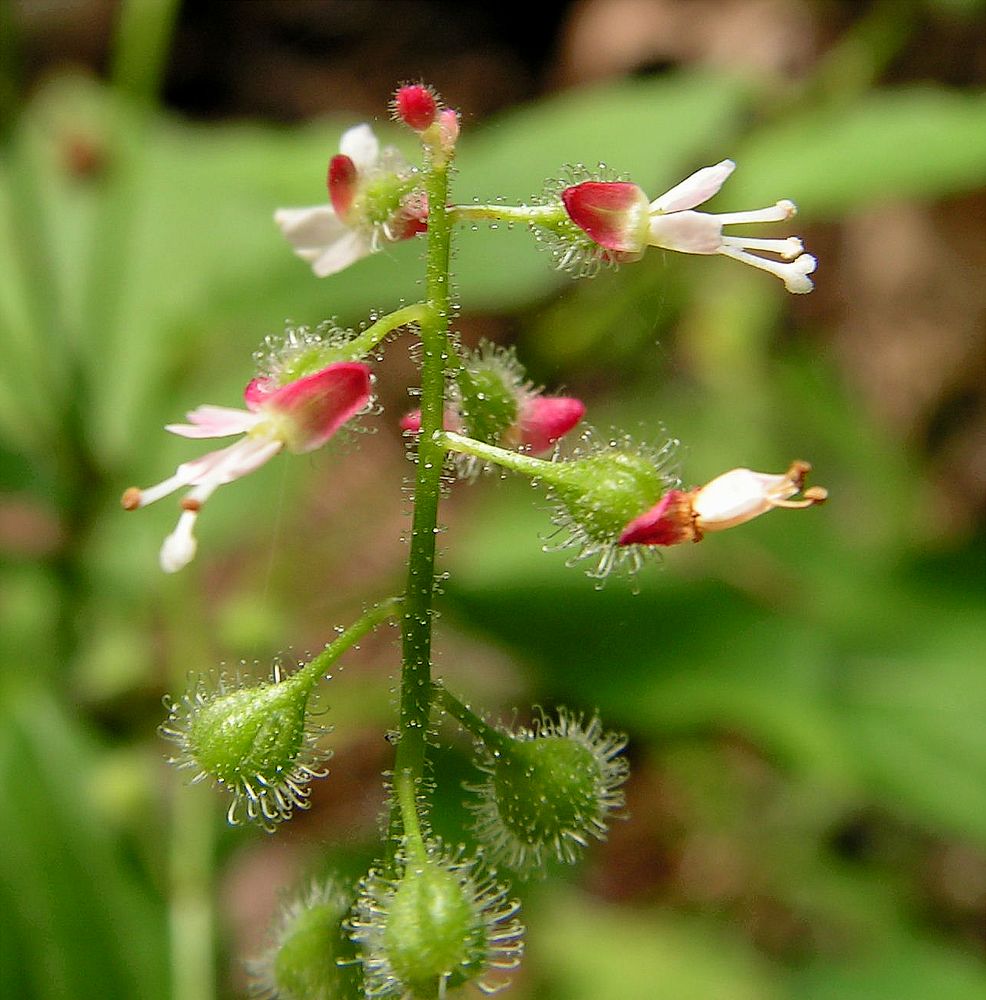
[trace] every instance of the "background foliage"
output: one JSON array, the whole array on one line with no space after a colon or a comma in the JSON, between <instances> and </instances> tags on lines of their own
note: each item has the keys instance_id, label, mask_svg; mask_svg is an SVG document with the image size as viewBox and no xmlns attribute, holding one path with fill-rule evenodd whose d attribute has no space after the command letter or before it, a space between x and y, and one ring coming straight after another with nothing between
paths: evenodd
<instances>
[{"instance_id":1,"label":"background foliage","mask_svg":"<svg viewBox=\"0 0 986 1000\"><path fill-rule=\"evenodd\" d=\"M798 29L776 62L746 63L664 51L661 71L578 70L580 25L626 4L558 4L554 86L503 69L503 105L495 113L476 96L483 53L464 48L459 71L466 104L457 198L529 198L566 163L606 161L656 194L699 165L730 156L740 165L717 204L740 209L790 196L802 208L798 228L820 259L817 292L799 300L725 260L649 258L582 284L558 275L523 231L463 232L456 260L462 337L514 341L535 378L588 399L592 423L682 439L682 477L696 483L737 464L781 470L792 457L810 458L834 499L818 513L770 519L669 556L632 586L613 580L601 591L540 548L548 518L523 483L487 480L450 498L438 672L503 718L532 701L592 710L631 735L630 817L578 872L525 888L529 951L514 997L774 1000L977 998L986 994L986 653L982 502L986 124L982 6L971 1L916 4L766 4ZM21 998L210 997L212 957L220 996L242 992L239 958L260 949L277 888L320 869L362 870L375 837L397 659L390 635L369 641L332 685L334 774L317 788L314 810L274 837L227 829L213 795L174 787L156 733L162 693L182 687L186 671L305 654L364 604L400 587L406 465L395 418L408 406L406 344L395 343L380 371L378 433L308 459L274 463L209 503L198 564L173 580L157 573L156 550L174 515L170 508L123 517L116 502L124 486L157 480L188 452L160 429L200 400L232 405L251 373L250 352L285 320L353 322L416 294L421 248L404 244L323 282L290 256L269 219L274 207L322 201L321 173L341 129L383 104L392 81L428 68L429 45L401 49L382 87L336 93L330 119L274 123L268 106L241 117L187 118L189 38L209 38L208 16L182 10L168 63L168 5L125 6L105 74L38 72L37 8L27 2L5 12L0 225L0 663L0 986ZM311 62L341 75L389 25L376 4L341 5L362 30ZM461 838L458 781L469 776L466 744L447 728L455 747L440 758L446 834ZM273 81L305 79L263 31L292 17L263 4L234 4L269 47ZM697 3L710 33L761 3ZM436 79L453 105L460 100L455 68ZM411 20L433 17L432 4L406 4ZM157 102L159 73L173 108Z\"/></svg>"}]
</instances>

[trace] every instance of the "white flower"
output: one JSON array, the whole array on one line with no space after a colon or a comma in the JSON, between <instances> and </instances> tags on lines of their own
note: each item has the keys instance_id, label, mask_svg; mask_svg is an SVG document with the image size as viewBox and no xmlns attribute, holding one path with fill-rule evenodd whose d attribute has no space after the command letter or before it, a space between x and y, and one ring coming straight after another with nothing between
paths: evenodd
<instances>
[{"instance_id":1,"label":"white flower","mask_svg":"<svg viewBox=\"0 0 986 1000\"><path fill-rule=\"evenodd\" d=\"M389 147L382 150L378 140L369 125L362 124L345 131L340 142L340 152L330 160L327 180L330 204L301 208L286 208L275 211L275 221L298 256L310 264L317 277L325 277L338 272L378 249L383 241L400 241L426 229L427 208L424 199L414 189L414 174L397 151Z\"/></svg>"},{"instance_id":2,"label":"white flower","mask_svg":"<svg viewBox=\"0 0 986 1000\"><path fill-rule=\"evenodd\" d=\"M626 182L587 182L565 189L561 196L570 218L601 247L622 259L637 259L648 245L691 254L721 254L766 271L780 278L790 293L807 293L814 285L808 276L816 267L816 258L804 252L802 241L796 237L766 239L723 235L723 227L740 224L779 222L792 218L797 211L793 202L783 199L764 209L722 214L703 213L692 210L716 194L735 168L733 161L727 159L713 166L700 169L656 199L648 203L646 194L637 185ZM750 251L759 251L778 255L779 260Z\"/></svg>"}]
</instances>

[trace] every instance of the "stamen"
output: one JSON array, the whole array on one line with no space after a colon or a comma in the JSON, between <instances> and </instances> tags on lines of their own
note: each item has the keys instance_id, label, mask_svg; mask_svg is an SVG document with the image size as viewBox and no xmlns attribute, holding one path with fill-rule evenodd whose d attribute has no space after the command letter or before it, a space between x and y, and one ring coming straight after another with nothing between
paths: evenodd
<instances>
[{"instance_id":1,"label":"stamen","mask_svg":"<svg viewBox=\"0 0 986 1000\"><path fill-rule=\"evenodd\" d=\"M758 250L776 253L786 260L792 260L805 251L803 243L799 238L793 236L785 239L765 239L729 236L723 236L721 240L722 244L748 250Z\"/></svg>"},{"instance_id":2,"label":"stamen","mask_svg":"<svg viewBox=\"0 0 986 1000\"><path fill-rule=\"evenodd\" d=\"M142 504L142 493L140 489L136 487L129 487L123 494L121 498L121 504L124 510L134 510L139 508Z\"/></svg>"},{"instance_id":3,"label":"stamen","mask_svg":"<svg viewBox=\"0 0 986 1000\"><path fill-rule=\"evenodd\" d=\"M797 212L796 206L789 200L781 200L772 206L758 210L752 210L734 213L718 214L715 217L722 226L728 225L750 223L773 222L783 221L792 218Z\"/></svg>"},{"instance_id":4,"label":"stamen","mask_svg":"<svg viewBox=\"0 0 986 1000\"><path fill-rule=\"evenodd\" d=\"M159 559L162 570L168 573L174 573L186 566L194 557L198 545L193 533L197 512L186 510L181 515L177 525L173 532L167 536L160 551Z\"/></svg>"},{"instance_id":5,"label":"stamen","mask_svg":"<svg viewBox=\"0 0 986 1000\"><path fill-rule=\"evenodd\" d=\"M791 262L783 262L757 256L735 246L724 245L719 252L725 255L775 275L783 281L788 291L797 294L810 292L814 286L812 282L807 276L815 270L816 260L811 255L803 254Z\"/></svg>"}]
</instances>

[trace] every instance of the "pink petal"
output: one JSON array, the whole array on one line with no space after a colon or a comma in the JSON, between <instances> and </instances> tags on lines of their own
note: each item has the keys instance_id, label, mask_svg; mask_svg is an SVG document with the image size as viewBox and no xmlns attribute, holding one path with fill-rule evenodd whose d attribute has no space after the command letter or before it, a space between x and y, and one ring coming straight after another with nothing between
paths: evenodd
<instances>
[{"instance_id":1,"label":"pink petal","mask_svg":"<svg viewBox=\"0 0 986 1000\"><path fill-rule=\"evenodd\" d=\"M650 210L665 213L670 213L695 208L716 194L735 168L735 163L727 158L716 165L700 169L675 186L651 203Z\"/></svg>"},{"instance_id":2,"label":"pink petal","mask_svg":"<svg viewBox=\"0 0 986 1000\"><path fill-rule=\"evenodd\" d=\"M691 509L691 494L678 490L670 490L650 509L628 523L618 540L619 545L635 544L669 546L691 540L698 540L699 536L694 527Z\"/></svg>"},{"instance_id":3,"label":"pink petal","mask_svg":"<svg viewBox=\"0 0 986 1000\"><path fill-rule=\"evenodd\" d=\"M598 244L613 251L633 253L641 251L644 246L640 231L641 220L645 218L648 207L645 194L638 186L625 182L585 182L562 190L561 197L570 218Z\"/></svg>"},{"instance_id":4,"label":"pink petal","mask_svg":"<svg viewBox=\"0 0 986 1000\"><path fill-rule=\"evenodd\" d=\"M683 211L665 215L652 215L650 219L648 241L650 245L681 252L699 254L712 254L720 252L722 245L722 227L716 216L704 213L689 211Z\"/></svg>"},{"instance_id":5,"label":"pink petal","mask_svg":"<svg viewBox=\"0 0 986 1000\"><path fill-rule=\"evenodd\" d=\"M582 419L585 413L585 406L581 400L571 397L536 396L529 400L525 406L520 419L520 429L522 442L532 453L537 454L547 451L553 444L576 426Z\"/></svg>"},{"instance_id":6,"label":"pink petal","mask_svg":"<svg viewBox=\"0 0 986 1000\"><path fill-rule=\"evenodd\" d=\"M339 427L365 407L371 396L370 366L357 362L338 362L313 374L288 383L269 395L261 405L262 410L278 418L278 429L290 450L299 453L310 452L325 443Z\"/></svg>"},{"instance_id":7,"label":"pink petal","mask_svg":"<svg viewBox=\"0 0 986 1000\"><path fill-rule=\"evenodd\" d=\"M412 433L419 433L421 428L421 413L420 408L406 413L401 419L399 423L401 430ZM455 410L451 408L446 408L443 417L443 430L457 432L461 430L461 423Z\"/></svg>"},{"instance_id":8,"label":"pink petal","mask_svg":"<svg viewBox=\"0 0 986 1000\"><path fill-rule=\"evenodd\" d=\"M350 209L358 187L358 172L354 161L349 157L343 154L338 154L330 159L327 175L327 186L329 195L333 208L341 220L345 219Z\"/></svg>"},{"instance_id":9,"label":"pink petal","mask_svg":"<svg viewBox=\"0 0 986 1000\"><path fill-rule=\"evenodd\" d=\"M188 424L167 424L165 429L172 433L189 438L212 438L244 433L257 424L261 418L256 414L239 409L210 405L202 405L187 413Z\"/></svg>"},{"instance_id":10,"label":"pink petal","mask_svg":"<svg viewBox=\"0 0 986 1000\"><path fill-rule=\"evenodd\" d=\"M400 420L399 425L402 431L414 433L419 433L421 426L421 409L416 409L405 414Z\"/></svg>"},{"instance_id":11,"label":"pink petal","mask_svg":"<svg viewBox=\"0 0 986 1000\"><path fill-rule=\"evenodd\" d=\"M273 379L267 376L258 376L251 380L244 389L244 399L248 408L252 411L256 411L260 405L277 387Z\"/></svg>"}]
</instances>

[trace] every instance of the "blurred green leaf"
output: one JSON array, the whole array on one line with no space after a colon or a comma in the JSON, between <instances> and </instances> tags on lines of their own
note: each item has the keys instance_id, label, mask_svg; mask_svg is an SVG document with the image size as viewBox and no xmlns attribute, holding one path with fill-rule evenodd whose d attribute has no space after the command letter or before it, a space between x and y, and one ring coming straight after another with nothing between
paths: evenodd
<instances>
[{"instance_id":1,"label":"blurred green leaf","mask_svg":"<svg viewBox=\"0 0 986 1000\"><path fill-rule=\"evenodd\" d=\"M535 910L529 933L529 953L538 969L543 969L548 985L534 994L559 1000L770 1000L781 995L774 980L752 951L711 923L642 912L595 903L572 894L553 894L547 904Z\"/></svg>"},{"instance_id":2,"label":"blurred green leaf","mask_svg":"<svg viewBox=\"0 0 986 1000\"><path fill-rule=\"evenodd\" d=\"M0 882L7 905L0 912L1 937L20 942L19 978L30 985L29 996L54 1000L100 1000L166 997L167 993L163 907L132 870L127 853L95 815L88 790L92 777L91 751L73 723L47 694L11 681L6 684L0 726L0 788L10 806L0 813L0 838L5 846L0 859Z\"/></svg>"},{"instance_id":3,"label":"blurred green leaf","mask_svg":"<svg viewBox=\"0 0 986 1000\"><path fill-rule=\"evenodd\" d=\"M754 132L735 153L739 168L717 204L743 206L769 204L784 196L792 198L805 218L834 218L842 213L897 199L931 200L970 191L986 183L986 94L970 94L940 89L916 88L870 92L850 105L800 111L787 120Z\"/></svg>"}]
</instances>

